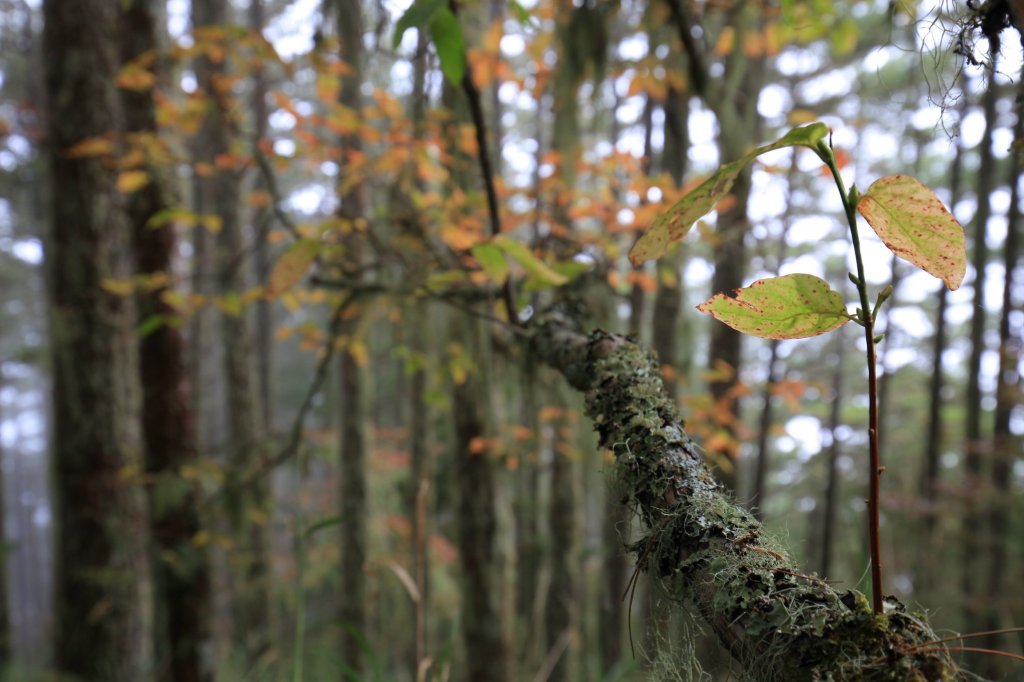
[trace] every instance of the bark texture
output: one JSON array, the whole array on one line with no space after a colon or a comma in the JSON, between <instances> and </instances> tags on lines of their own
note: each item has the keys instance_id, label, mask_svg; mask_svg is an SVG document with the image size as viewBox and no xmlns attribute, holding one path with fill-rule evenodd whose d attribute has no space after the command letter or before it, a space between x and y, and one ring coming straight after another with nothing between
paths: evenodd
<instances>
[{"instance_id":1,"label":"bark texture","mask_svg":"<svg viewBox=\"0 0 1024 682\"><path fill-rule=\"evenodd\" d=\"M152 671L151 589L147 551L147 514L144 494L137 478L122 476L122 471L140 469L142 450L134 307L130 298L113 294L102 288L104 278L123 278L130 273L130 236L111 166L98 156L77 156L68 150L84 140L115 133L120 125L120 105L114 84L119 62L117 48L118 4L102 0L49 0L43 6L45 25L43 37L48 103L49 158L53 196L51 229L46 249L53 375L53 447L56 530L56 664L61 671L89 682L133 682L147 678Z\"/></svg>"},{"instance_id":2,"label":"bark texture","mask_svg":"<svg viewBox=\"0 0 1024 682\"><path fill-rule=\"evenodd\" d=\"M495 485L485 441L485 424L481 409L486 404L477 378L471 374L454 386L452 407L456 442L455 461L455 480L458 491L458 524L457 533L462 582L461 628L466 650L466 664L465 679L503 682L508 679L507 652L497 605L498 583L495 567L495 537L497 522L494 505ZM455 338L479 337L475 328L463 327L454 334Z\"/></svg>"},{"instance_id":3,"label":"bark texture","mask_svg":"<svg viewBox=\"0 0 1024 682\"><path fill-rule=\"evenodd\" d=\"M927 645L935 636L919 617L907 614L900 603L889 599L886 616L873 616L864 595L851 591L839 592L820 579L802 574L763 533L761 525L750 513L733 505L706 467L695 443L685 434L674 403L667 398L655 357L621 336L598 331L584 336L563 316L552 311L535 322L532 347L538 359L560 370L572 385L585 393L587 415L593 420L602 446L614 451L619 474L646 527L647 535L634 546L642 568L662 576L675 600L692 602L709 628L755 680L952 680L959 672L947 655Z\"/></svg>"},{"instance_id":4,"label":"bark texture","mask_svg":"<svg viewBox=\"0 0 1024 682\"><path fill-rule=\"evenodd\" d=\"M162 299L168 288L162 287L138 297L140 321L160 320L159 326L139 340L139 350L146 471L155 480L149 496L153 538L160 553L154 567L158 651L157 678L171 682L204 682L212 679L212 662L203 660L202 646L210 636L210 577L207 551L191 542L201 527L195 486L179 478L181 467L196 463L198 453L182 336L173 321L178 313ZM152 215L177 205L171 177L151 159L146 168L152 178L148 185L128 197L127 209L131 224L136 265L139 274L170 274L176 239L173 224L154 228L147 224ZM122 6L121 58L125 64L158 47L153 3L141 0ZM146 137L157 135L155 107L151 91L122 91L127 139L141 144Z\"/></svg>"},{"instance_id":5,"label":"bark texture","mask_svg":"<svg viewBox=\"0 0 1024 682\"><path fill-rule=\"evenodd\" d=\"M341 537L342 557L340 568L342 583L345 587L338 605L340 619L347 631L342 635L341 650L342 660L359 674L363 674L364 661L360 638L367 636L367 594L364 568L367 557L367 496L365 440L363 430L364 414L362 369L354 353L346 346L340 350L339 359L341 370L341 439L339 456L340 490ZM361 3L357 0L335 0L337 27L341 43L341 57L351 70L341 78L339 103L353 113L361 110L360 88L363 81L363 21ZM358 184L340 195L339 216L349 227L364 219L365 204L361 188ZM350 230L345 243L346 253L342 268L348 270L347 274L355 278L360 276L359 233ZM358 134L349 134L340 139L342 175L347 175L351 158L361 151L361 141ZM351 317L343 321L342 336L351 342L357 333L358 319Z\"/></svg>"},{"instance_id":6,"label":"bark texture","mask_svg":"<svg viewBox=\"0 0 1024 682\"><path fill-rule=\"evenodd\" d=\"M205 55L198 63L197 73L200 87L209 100L209 107L202 128L199 161L208 165L212 173L200 183L201 202L205 210L216 215L222 223L217 235L215 260L219 294L228 302L244 291L243 242L240 207L240 177L235 167L217 162L231 158L233 138L237 128L230 89L225 86L226 65ZM230 531L239 546L232 557L234 594L232 617L235 643L251 662L269 648L270 602L267 529L266 524L269 496L267 481L261 478L245 486L230 483L226 499ZM257 464L264 429L259 416L257 388L253 373L253 343L244 311L228 310L220 315L228 419L227 466L229 479L251 471ZM228 18L228 0L192 0L193 26L198 31L226 25ZM202 39L213 42L226 40L208 32Z\"/></svg>"}]
</instances>

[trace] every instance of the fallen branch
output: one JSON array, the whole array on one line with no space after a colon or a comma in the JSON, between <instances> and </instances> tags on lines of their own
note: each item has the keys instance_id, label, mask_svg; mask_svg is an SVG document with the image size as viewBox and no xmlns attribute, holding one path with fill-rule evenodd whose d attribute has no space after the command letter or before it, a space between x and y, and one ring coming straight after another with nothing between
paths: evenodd
<instances>
[{"instance_id":1,"label":"fallen branch","mask_svg":"<svg viewBox=\"0 0 1024 682\"><path fill-rule=\"evenodd\" d=\"M532 325L531 351L542 361L561 372L574 387L585 393L587 414L593 421L603 447L613 450L628 499L640 515L648 534L631 548L639 556L640 569L660 577L676 602L693 604L719 640L756 680L957 680L961 673L945 648L935 645L936 636L923 619L908 613L894 598L886 598L885 613L875 616L863 594L837 590L823 580L810 580L773 544L753 515L733 504L705 466L697 445L685 433L674 402L666 396L656 357L623 336L597 331L584 336L564 314L546 313Z\"/></svg>"}]
</instances>

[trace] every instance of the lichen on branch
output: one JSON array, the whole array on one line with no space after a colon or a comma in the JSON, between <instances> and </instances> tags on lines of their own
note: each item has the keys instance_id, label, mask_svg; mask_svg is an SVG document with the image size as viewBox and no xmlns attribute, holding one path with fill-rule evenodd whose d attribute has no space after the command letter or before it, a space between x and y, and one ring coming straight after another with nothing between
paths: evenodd
<instances>
[{"instance_id":1,"label":"lichen on branch","mask_svg":"<svg viewBox=\"0 0 1024 682\"><path fill-rule=\"evenodd\" d=\"M733 503L712 477L695 442L687 436L675 405L665 392L656 356L625 337L601 331L582 334L572 320L559 312L546 312L533 322L530 348L537 358L560 372L586 397L586 411L599 435L601 446L612 450L629 502L641 516L647 535L634 546L640 567L662 579L676 603L691 605L754 680L953 680L962 675L946 651L931 643L937 638L921 617L910 614L895 599L887 600L886 614L875 616L863 595L854 591L837 591L823 579L802 573L771 541L753 515Z\"/></svg>"}]
</instances>

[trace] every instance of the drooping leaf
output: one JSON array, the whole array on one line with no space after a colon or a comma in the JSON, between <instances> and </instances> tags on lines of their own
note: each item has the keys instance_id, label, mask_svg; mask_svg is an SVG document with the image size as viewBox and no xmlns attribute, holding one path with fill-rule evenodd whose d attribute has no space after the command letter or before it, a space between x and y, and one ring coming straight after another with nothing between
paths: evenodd
<instances>
[{"instance_id":1,"label":"drooping leaf","mask_svg":"<svg viewBox=\"0 0 1024 682\"><path fill-rule=\"evenodd\" d=\"M479 262L481 267L492 281L499 284L504 282L508 274L509 267L504 254L500 247L493 244L485 243L481 243L472 247L471 251L473 255Z\"/></svg>"},{"instance_id":2,"label":"drooping leaf","mask_svg":"<svg viewBox=\"0 0 1024 682\"><path fill-rule=\"evenodd\" d=\"M438 55L441 70L451 84L457 86L461 83L466 71L467 63L466 53L462 31L456 16L447 7L443 7L434 14L429 24L430 34Z\"/></svg>"},{"instance_id":3,"label":"drooping leaf","mask_svg":"<svg viewBox=\"0 0 1024 682\"><path fill-rule=\"evenodd\" d=\"M268 296L277 297L292 288L305 274L314 261L320 250L320 243L313 240L299 240L290 246L276 262L270 275L267 290Z\"/></svg>"},{"instance_id":4,"label":"drooping leaf","mask_svg":"<svg viewBox=\"0 0 1024 682\"><path fill-rule=\"evenodd\" d=\"M735 298L720 293L698 306L699 310L712 316L738 331L762 338L775 339L792 339L816 336L835 329L850 320L840 293L830 290L827 282L815 276L806 274L792 274L757 281L748 287L737 290Z\"/></svg>"},{"instance_id":5,"label":"drooping leaf","mask_svg":"<svg viewBox=\"0 0 1024 682\"><path fill-rule=\"evenodd\" d=\"M697 220L713 209L716 203L726 196L738 175L746 164L746 160L739 160L725 165L656 219L649 230L635 243L629 253L629 259L634 266L650 260L657 259L664 254L672 243L682 239Z\"/></svg>"},{"instance_id":6,"label":"drooping leaf","mask_svg":"<svg viewBox=\"0 0 1024 682\"><path fill-rule=\"evenodd\" d=\"M397 48L400 44L405 32L410 28L421 28L429 23L440 9L445 6L446 0L416 0L400 18L396 24L392 44L392 48Z\"/></svg>"},{"instance_id":7,"label":"drooping leaf","mask_svg":"<svg viewBox=\"0 0 1024 682\"><path fill-rule=\"evenodd\" d=\"M963 228L932 190L912 177L901 175L894 175L877 179L858 200L857 209L891 251L929 273L943 280L949 290L955 290L960 286L966 271L966 248Z\"/></svg>"},{"instance_id":8,"label":"drooping leaf","mask_svg":"<svg viewBox=\"0 0 1024 682\"><path fill-rule=\"evenodd\" d=\"M819 121L808 125L795 128L775 142L756 148L738 160L725 164L693 190L683 197L667 211L658 217L647 232L635 243L629 254L630 261L635 265L661 257L672 243L683 238L698 219L713 209L716 204L727 195L739 173L756 157L767 152L791 146L805 146L813 149L828 133L828 127Z\"/></svg>"},{"instance_id":9,"label":"drooping leaf","mask_svg":"<svg viewBox=\"0 0 1024 682\"><path fill-rule=\"evenodd\" d=\"M526 270L528 274L547 284L554 286L560 286L569 281L568 277L557 272L537 257L527 246L504 235L497 235L491 242L496 245Z\"/></svg>"}]
</instances>

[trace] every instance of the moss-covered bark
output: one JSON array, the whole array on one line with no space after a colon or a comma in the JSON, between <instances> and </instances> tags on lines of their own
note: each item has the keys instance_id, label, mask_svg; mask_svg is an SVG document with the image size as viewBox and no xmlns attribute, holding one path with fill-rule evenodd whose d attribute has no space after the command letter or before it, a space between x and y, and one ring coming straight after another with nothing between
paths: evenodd
<instances>
[{"instance_id":1,"label":"moss-covered bark","mask_svg":"<svg viewBox=\"0 0 1024 682\"><path fill-rule=\"evenodd\" d=\"M686 435L674 403L666 396L656 357L624 337L599 331L584 336L563 316L553 312L536 321L531 345L539 359L561 371L573 386L585 393L587 414L593 420L602 446L613 450L625 489L648 532L634 547L642 569L658 575L678 602L693 604L719 640L756 680L944 680L957 678L959 670L947 654L928 644L936 638L926 623L890 599L885 616L874 616L863 595L852 591L838 592L820 578L803 574L764 533L760 524L750 513L734 505L705 466L697 445Z\"/></svg>"},{"instance_id":2,"label":"moss-covered bark","mask_svg":"<svg viewBox=\"0 0 1024 682\"><path fill-rule=\"evenodd\" d=\"M96 0L44 2L43 52L47 101L47 155L52 193L51 220L46 250L53 385L51 439L54 484L55 594L54 634L56 666L61 673L88 682L130 682L148 679L153 666L151 588L147 549L148 527L144 493L138 478L124 473L139 470L142 460L134 305L130 299L105 290L103 280L127 277L130 271L130 236L112 164L100 157L70 153L75 144L119 130L121 119L116 87L118 4Z\"/></svg>"}]
</instances>

